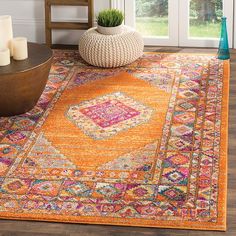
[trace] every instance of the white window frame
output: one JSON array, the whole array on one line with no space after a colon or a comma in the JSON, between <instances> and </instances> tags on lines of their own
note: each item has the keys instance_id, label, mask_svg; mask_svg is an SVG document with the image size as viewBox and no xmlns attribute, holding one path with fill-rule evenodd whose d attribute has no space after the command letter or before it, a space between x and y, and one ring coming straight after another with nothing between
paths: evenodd
<instances>
[{"instance_id":1,"label":"white window frame","mask_svg":"<svg viewBox=\"0 0 236 236\"><path fill-rule=\"evenodd\" d=\"M116 9L120 10L124 12L124 8L125 10L124 5L124 0L110 0L110 8Z\"/></svg>"},{"instance_id":2,"label":"white window frame","mask_svg":"<svg viewBox=\"0 0 236 236\"><path fill-rule=\"evenodd\" d=\"M156 46L168 46L203 47L218 47L219 43L219 39L211 38L208 39L199 37L197 38L189 37L189 0L169 0L169 9L168 7L169 15L169 37L144 37L144 41L145 45ZM234 44L236 49L236 17L235 16L234 32L235 36L233 33L233 13L236 12L236 4L234 4L234 0L223 0L223 13L227 18L227 24L229 44L231 49L233 45L233 35L234 36ZM125 24L135 28L135 0L111 0L111 5L125 12Z\"/></svg>"},{"instance_id":3,"label":"white window frame","mask_svg":"<svg viewBox=\"0 0 236 236\"><path fill-rule=\"evenodd\" d=\"M190 37L189 36L189 0L179 0L179 25L182 27L179 27L179 45L177 46L198 47L216 47L216 49L219 45L219 39L212 38ZM232 49L233 27L233 4L234 6L233 0L223 0L223 15L227 17L227 25L228 33L229 47L231 47Z\"/></svg>"},{"instance_id":4,"label":"white window frame","mask_svg":"<svg viewBox=\"0 0 236 236\"><path fill-rule=\"evenodd\" d=\"M145 45L154 46L154 45L165 46L176 46L178 43L178 18L179 20L178 13L178 0L169 0L168 13L169 33L168 37L162 36L157 37L153 36L147 36L149 37L143 36ZM135 6L135 1L133 0L126 0L124 1L125 19L125 24L131 27L135 28L135 10L134 12Z\"/></svg>"}]
</instances>

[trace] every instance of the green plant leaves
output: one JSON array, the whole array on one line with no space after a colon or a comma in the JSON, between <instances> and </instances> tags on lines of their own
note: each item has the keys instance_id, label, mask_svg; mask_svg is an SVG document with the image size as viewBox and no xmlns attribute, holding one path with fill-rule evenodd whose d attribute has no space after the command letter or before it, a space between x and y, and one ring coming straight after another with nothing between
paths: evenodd
<instances>
[{"instance_id":1,"label":"green plant leaves","mask_svg":"<svg viewBox=\"0 0 236 236\"><path fill-rule=\"evenodd\" d=\"M124 14L120 11L116 9L108 9L100 12L97 17L97 21L98 25L105 27L115 27L121 25L124 19Z\"/></svg>"}]
</instances>

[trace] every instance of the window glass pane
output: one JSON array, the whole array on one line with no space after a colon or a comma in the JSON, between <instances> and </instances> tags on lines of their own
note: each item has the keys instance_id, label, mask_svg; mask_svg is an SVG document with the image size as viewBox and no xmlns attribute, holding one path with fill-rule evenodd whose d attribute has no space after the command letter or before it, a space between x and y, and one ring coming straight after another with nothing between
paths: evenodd
<instances>
[{"instance_id":1,"label":"window glass pane","mask_svg":"<svg viewBox=\"0 0 236 236\"><path fill-rule=\"evenodd\" d=\"M220 35L221 18L223 13L223 5L222 0L190 0L190 4L189 19L190 23L189 34L190 37L213 38L218 38Z\"/></svg>"},{"instance_id":2,"label":"window glass pane","mask_svg":"<svg viewBox=\"0 0 236 236\"><path fill-rule=\"evenodd\" d=\"M144 35L147 36L168 36L168 0L137 0L135 1L136 7L136 29Z\"/></svg>"}]
</instances>

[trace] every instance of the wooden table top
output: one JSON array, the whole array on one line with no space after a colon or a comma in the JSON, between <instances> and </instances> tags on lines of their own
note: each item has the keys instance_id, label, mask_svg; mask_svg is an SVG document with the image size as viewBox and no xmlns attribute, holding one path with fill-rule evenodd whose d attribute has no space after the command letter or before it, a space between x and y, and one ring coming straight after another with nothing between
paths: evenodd
<instances>
[{"instance_id":1,"label":"wooden table top","mask_svg":"<svg viewBox=\"0 0 236 236\"><path fill-rule=\"evenodd\" d=\"M28 42L28 56L27 60L17 61L12 58L11 59L11 64L6 66L0 66L0 78L1 76L2 75L13 74L23 72L34 69L35 68L43 64L49 60L52 56L53 54L51 49L44 45Z\"/></svg>"}]
</instances>

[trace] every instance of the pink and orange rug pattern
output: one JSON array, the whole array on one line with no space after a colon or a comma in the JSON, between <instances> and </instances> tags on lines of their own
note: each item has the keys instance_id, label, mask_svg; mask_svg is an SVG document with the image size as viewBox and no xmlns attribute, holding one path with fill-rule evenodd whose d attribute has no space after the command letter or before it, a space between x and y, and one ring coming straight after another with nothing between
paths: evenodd
<instances>
[{"instance_id":1,"label":"pink and orange rug pattern","mask_svg":"<svg viewBox=\"0 0 236 236\"><path fill-rule=\"evenodd\" d=\"M77 51L64 51L56 50L54 54L54 60L47 86L36 107L28 113L16 117L0 118L0 218L30 220L153 227L214 230L226 230L227 157L229 62L221 62L212 55L147 53L140 59L128 66L114 69L93 68L82 61Z\"/></svg>"}]
</instances>

